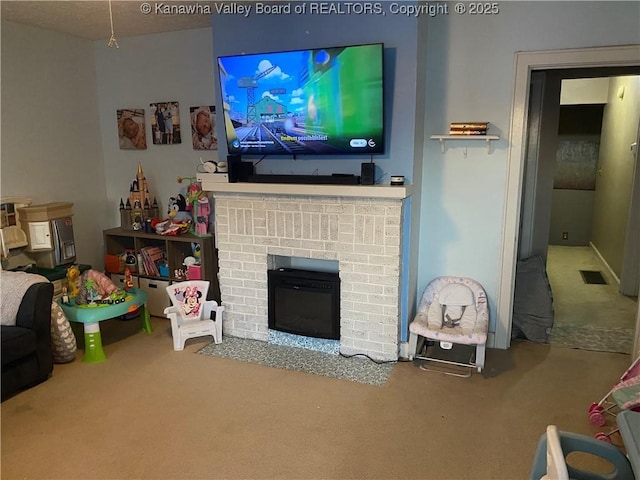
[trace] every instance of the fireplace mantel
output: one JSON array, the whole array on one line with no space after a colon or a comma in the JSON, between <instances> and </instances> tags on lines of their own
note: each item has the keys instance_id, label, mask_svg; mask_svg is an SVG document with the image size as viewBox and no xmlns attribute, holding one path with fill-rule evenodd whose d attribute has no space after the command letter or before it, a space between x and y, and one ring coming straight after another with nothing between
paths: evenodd
<instances>
[{"instance_id":1,"label":"fireplace mantel","mask_svg":"<svg viewBox=\"0 0 640 480\"><path fill-rule=\"evenodd\" d=\"M259 194L292 195L345 197L403 199L411 196L411 185L396 186L384 185L353 185L331 184L291 184L269 183L222 183L211 180L215 174L198 174L197 178L200 182L204 191L216 193L236 193Z\"/></svg>"},{"instance_id":2,"label":"fireplace mantel","mask_svg":"<svg viewBox=\"0 0 640 480\"><path fill-rule=\"evenodd\" d=\"M224 332L232 336L267 341L269 336L268 315L268 289L267 274L274 256L336 262L340 280L340 352L346 355L364 354L376 360L398 360L400 346L403 234L405 204L411 193L411 186L236 183L208 183L199 177L204 190L210 192L214 200L215 222L219 264L219 279L222 303L225 307Z\"/></svg>"}]
</instances>

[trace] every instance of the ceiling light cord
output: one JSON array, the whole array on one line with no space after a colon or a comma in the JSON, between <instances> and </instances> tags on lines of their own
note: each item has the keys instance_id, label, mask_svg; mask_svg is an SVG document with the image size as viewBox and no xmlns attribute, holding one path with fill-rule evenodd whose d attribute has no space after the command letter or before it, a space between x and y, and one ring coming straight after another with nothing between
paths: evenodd
<instances>
[{"instance_id":1,"label":"ceiling light cord","mask_svg":"<svg viewBox=\"0 0 640 480\"><path fill-rule=\"evenodd\" d=\"M113 23L112 7L111 0L109 0L109 11L110 21L111 31L111 35L108 42L108 47L114 47L119 48L118 42L117 41L115 37Z\"/></svg>"}]
</instances>

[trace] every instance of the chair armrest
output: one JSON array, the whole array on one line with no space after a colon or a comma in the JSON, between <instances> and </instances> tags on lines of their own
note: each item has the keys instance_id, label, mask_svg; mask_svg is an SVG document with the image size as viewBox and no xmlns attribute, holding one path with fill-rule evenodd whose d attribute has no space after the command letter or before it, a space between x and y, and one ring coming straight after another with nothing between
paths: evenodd
<instances>
[{"instance_id":1,"label":"chair armrest","mask_svg":"<svg viewBox=\"0 0 640 480\"><path fill-rule=\"evenodd\" d=\"M164 313L165 315L174 314L179 314L180 312L180 311L179 307L175 306L169 306L164 309Z\"/></svg>"},{"instance_id":2,"label":"chair armrest","mask_svg":"<svg viewBox=\"0 0 640 480\"><path fill-rule=\"evenodd\" d=\"M571 452L585 452L608 460L614 467L615 471L611 477L622 480L626 479L633 480L635 478L628 459L618 447L598 439L570 432L559 432L562 449L566 456ZM581 470L567 464L567 468L569 473L570 478L576 478L599 479L603 477L592 472Z\"/></svg>"},{"instance_id":3,"label":"chair armrest","mask_svg":"<svg viewBox=\"0 0 640 480\"><path fill-rule=\"evenodd\" d=\"M18 326L30 329L34 332L36 340L36 353L38 365L39 379L46 379L53 370L53 354L51 336L51 316L54 286L49 282L40 282L32 285L28 288L23 297L16 316L16 326Z\"/></svg>"},{"instance_id":4,"label":"chair armrest","mask_svg":"<svg viewBox=\"0 0 640 480\"><path fill-rule=\"evenodd\" d=\"M574 467L565 461L567 470L570 478L578 478L586 480L601 480L605 479L634 480L634 475L629 460L619 448L606 442L588 436L566 431L557 431L562 452L565 459L571 452L581 452L588 453L606 460L612 464L614 471L604 475L597 472L584 470ZM547 445L548 441L547 432L540 437L534 459L533 467L530 476L530 480L540 480L547 472Z\"/></svg>"},{"instance_id":5,"label":"chair armrest","mask_svg":"<svg viewBox=\"0 0 640 480\"><path fill-rule=\"evenodd\" d=\"M36 331L36 335L40 336L46 334L50 335L51 313L51 306L53 299L54 284L42 282L31 285L25 293L20 304L16 317L16 326L18 326Z\"/></svg>"},{"instance_id":6,"label":"chair armrest","mask_svg":"<svg viewBox=\"0 0 640 480\"><path fill-rule=\"evenodd\" d=\"M203 318L208 319L217 320L217 315L221 313L224 309L224 307L220 306L217 301L213 300L207 300L203 302ZM216 317L212 319L212 313L216 311Z\"/></svg>"}]
</instances>

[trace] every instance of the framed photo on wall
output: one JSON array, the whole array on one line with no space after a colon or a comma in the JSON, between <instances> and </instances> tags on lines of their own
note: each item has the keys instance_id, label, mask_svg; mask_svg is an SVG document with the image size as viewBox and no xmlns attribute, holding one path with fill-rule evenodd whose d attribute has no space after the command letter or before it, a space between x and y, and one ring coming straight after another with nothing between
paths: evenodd
<instances>
[{"instance_id":1,"label":"framed photo on wall","mask_svg":"<svg viewBox=\"0 0 640 480\"><path fill-rule=\"evenodd\" d=\"M147 149L145 122L143 109L118 109L117 114L119 145L120 149L134 150Z\"/></svg>"},{"instance_id":2,"label":"framed photo on wall","mask_svg":"<svg viewBox=\"0 0 640 480\"><path fill-rule=\"evenodd\" d=\"M196 150L217 150L217 138L215 133L216 117L216 113L215 106L200 106L198 107L190 107L191 124L193 148Z\"/></svg>"},{"instance_id":3,"label":"framed photo on wall","mask_svg":"<svg viewBox=\"0 0 640 480\"><path fill-rule=\"evenodd\" d=\"M179 102L171 101L173 102L162 102L150 104L152 115L151 123L152 127L153 144L177 144L181 143L181 133L179 113Z\"/></svg>"}]
</instances>

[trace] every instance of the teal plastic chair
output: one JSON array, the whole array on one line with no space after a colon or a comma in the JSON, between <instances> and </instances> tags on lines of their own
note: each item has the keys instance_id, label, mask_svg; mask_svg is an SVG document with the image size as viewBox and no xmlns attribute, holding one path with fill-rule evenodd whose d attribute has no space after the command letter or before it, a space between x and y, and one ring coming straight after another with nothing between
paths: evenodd
<instances>
[{"instance_id":1,"label":"teal plastic chair","mask_svg":"<svg viewBox=\"0 0 640 480\"><path fill-rule=\"evenodd\" d=\"M571 479L580 480L634 480L635 478L629 461L623 452L616 446L587 436L569 432L559 431L555 425L548 425L546 432L539 440L530 477L530 480L567 480ZM579 469L567 463L566 459L569 454L574 452L581 452L590 454L604 459L612 465L613 471L603 473Z\"/></svg>"}]
</instances>

